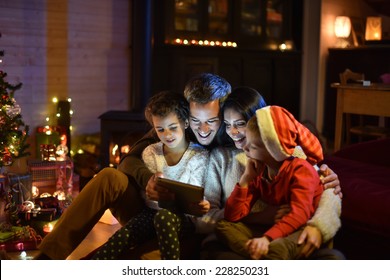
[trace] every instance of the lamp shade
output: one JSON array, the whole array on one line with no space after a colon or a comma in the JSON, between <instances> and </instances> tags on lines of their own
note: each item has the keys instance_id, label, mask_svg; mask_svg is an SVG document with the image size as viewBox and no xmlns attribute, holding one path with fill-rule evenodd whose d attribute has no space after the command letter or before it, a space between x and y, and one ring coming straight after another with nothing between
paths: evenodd
<instances>
[{"instance_id":1,"label":"lamp shade","mask_svg":"<svg viewBox=\"0 0 390 280\"><path fill-rule=\"evenodd\" d=\"M350 34L351 30L351 22L349 17L345 16L337 16L335 20L334 27L335 36L338 38L348 38Z\"/></svg>"},{"instance_id":2,"label":"lamp shade","mask_svg":"<svg viewBox=\"0 0 390 280\"><path fill-rule=\"evenodd\" d=\"M381 24L381 17L367 17L366 24L365 40L381 40L382 31Z\"/></svg>"}]
</instances>

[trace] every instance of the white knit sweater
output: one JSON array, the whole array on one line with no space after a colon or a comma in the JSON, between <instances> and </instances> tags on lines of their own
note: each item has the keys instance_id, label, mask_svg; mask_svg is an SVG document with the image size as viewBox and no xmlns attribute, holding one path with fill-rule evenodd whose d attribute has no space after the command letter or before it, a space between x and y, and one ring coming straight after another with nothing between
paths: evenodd
<instances>
[{"instance_id":1,"label":"white knit sweater","mask_svg":"<svg viewBox=\"0 0 390 280\"><path fill-rule=\"evenodd\" d=\"M202 224L198 226L198 231L202 233L212 233L214 229L215 224L224 217L224 206L227 199L230 195L234 187L239 180L244 171L246 162L246 157L244 152L233 147L229 148L220 147L214 149L210 155L209 164L206 175L205 193L206 199L211 203L211 209L202 219ZM333 189L329 189L324 192L320 200L319 205L314 215L308 224L317 227L322 234L323 242L326 242L334 236L341 225L340 219L341 209L341 200L338 195L333 195ZM259 203L257 211L264 207L264 203Z\"/></svg>"},{"instance_id":2,"label":"white knit sweater","mask_svg":"<svg viewBox=\"0 0 390 280\"><path fill-rule=\"evenodd\" d=\"M169 166L165 159L163 151L163 142L157 142L159 143L152 144L145 148L142 154L142 158L149 170L153 173L159 172L163 173L164 177L170 179L194 185L204 186L205 176L205 172L208 164L209 154L208 150L202 147L201 145L191 142L180 160L177 164ZM147 206L155 209L159 209L157 202L146 199L145 200ZM143 192L143 197L145 198L145 194Z\"/></svg>"}]
</instances>

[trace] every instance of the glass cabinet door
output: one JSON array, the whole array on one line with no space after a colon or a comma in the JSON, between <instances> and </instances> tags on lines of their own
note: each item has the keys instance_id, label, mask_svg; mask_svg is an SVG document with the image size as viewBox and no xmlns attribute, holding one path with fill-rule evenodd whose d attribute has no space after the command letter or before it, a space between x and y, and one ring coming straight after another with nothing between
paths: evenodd
<instances>
[{"instance_id":1,"label":"glass cabinet door","mask_svg":"<svg viewBox=\"0 0 390 280\"><path fill-rule=\"evenodd\" d=\"M228 33L229 29L228 13L229 9L229 5L228 0L210 0L208 4L208 32L211 34L221 34L223 35Z\"/></svg>"},{"instance_id":2,"label":"glass cabinet door","mask_svg":"<svg viewBox=\"0 0 390 280\"><path fill-rule=\"evenodd\" d=\"M174 27L175 31L184 32L199 32L199 21L200 17L199 6L198 0L175 0L174 17Z\"/></svg>"},{"instance_id":3,"label":"glass cabinet door","mask_svg":"<svg viewBox=\"0 0 390 280\"><path fill-rule=\"evenodd\" d=\"M165 14L161 17L165 24L164 38L158 41L175 45L177 40L181 44L193 44L187 42L210 42L214 41L232 43L241 48L266 49L270 49L274 50L287 42L292 42L291 45L295 45L295 41L300 42L301 38L299 31L302 20L303 0L163 0L154 0L158 11L162 10ZM157 22L156 30L160 28L160 24Z\"/></svg>"},{"instance_id":4,"label":"glass cabinet door","mask_svg":"<svg viewBox=\"0 0 390 280\"><path fill-rule=\"evenodd\" d=\"M254 36L258 36L262 35L270 39L280 39L282 34L283 18L283 1L277 0L278 1L272 0L261 1L257 0L242 0L240 9L241 13L241 34L246 35Z\"/></svg>"},{"instance_id":5,"label":"glass cabinet door","mask_svg":"<svg viewBox=\"0 0 390 280\"><path fill-rule=\"evenodd\" d=\"M261 5L261 1L255 0L242 0L240 10L240 17L241 21L240 32L242 35L257 36L261 35L262 31L262 18Z\"/></svg>"},{"instance_id":6,"label":"glass cabinet door","mask_svg":"<svg viewBox=\"0 0 390 280\"><path fill-rule=\"evenodd\" d=\"M266 28L267 38L272 39L279 40L277 39L282 39L283 16L283 1L268 0L267 2L266 15Z\"/></svg>"}]
</instances>

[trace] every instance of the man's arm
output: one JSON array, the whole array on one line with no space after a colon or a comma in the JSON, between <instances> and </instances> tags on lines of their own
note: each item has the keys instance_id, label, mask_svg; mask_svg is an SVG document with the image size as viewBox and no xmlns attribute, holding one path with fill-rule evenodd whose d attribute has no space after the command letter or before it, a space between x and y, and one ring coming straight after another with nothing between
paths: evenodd
<instances>
[{"instance_id":1,"label":"man's arm","mask_svg":"<svg viewBox=\"0 0 390 280\"><path fill-rule=\"evenodd\" d=\"M307 257L316 249L334 237L341 225L340 217L341 211L341 200L342 196L340 184L337 174L330 169L326 164L322 164L320 167L318 172L324 185L325 190L322 195L317 209L312 218L308 222L298 240L298 244L303 244L303 248L301 254L303 257Z\"/></svg>"},{"instance_id":2,"label":"man's arm","mask_svg":"<svg viewBox=\"0 0 390 280\"><path fill-rule=\"evenodd\" d=\"M334 194L334 189L326 189L321 196L318 207L313 217L308 221L307 225L314 226L320 230L322 237L323 244L325 243L334 237L341 225L340 217L341 213L341 200L339 196Z\"/></svg>"},{"instance_id":3,"label":"man's arm","mask_svg":"<svg viewBox=\"0 0 390 280\"><path fill-rule=\"evenodd\" d=\"M143 138L136 142L129 152L122 158L118 166L118 170L123 172L129 176L133 177L139 186L145 189L146 186L149 180L153 175L150 171L146 166L142 159L142 153L145 148L151 144L155 143L158 141L153 129L146 134Z\"/></svg>"},{"instance_id":4,"label":"man's arm","mask_svg":"<svg viewBox=\"0 0 390 280\"><path fill-rule=\"evenodd\" d=\"M340 217L341 211L341 199L339 195L335 195L333 189L326 189L323 193L319 202L319 205L313 217L308 221L307 225L304 229L298 240L298 244L303 244L303 248L301 252L301 257L308 257L312 254L314 250L320 248L321 245L327 242L334 237L341 225Z\"/></svg>"}]
</instances>

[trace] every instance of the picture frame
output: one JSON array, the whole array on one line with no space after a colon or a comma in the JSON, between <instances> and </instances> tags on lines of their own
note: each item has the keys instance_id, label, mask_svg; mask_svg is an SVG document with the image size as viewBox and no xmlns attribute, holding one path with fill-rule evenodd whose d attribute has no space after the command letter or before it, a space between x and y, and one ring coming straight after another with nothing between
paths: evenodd
<instances>
[{"instance_id":1,"label":"picture frame","mask_svg":"<svg viewBox=\"0 0 390 280\"><path fill-rule=\"evenodd\" d=\"M361 18L356 17L352 17L350 18L351 22L352 30L351 30L353 42L353 45L356 47L361 46L365 44L365 21Z\"/></svg>"}]
</instances>

